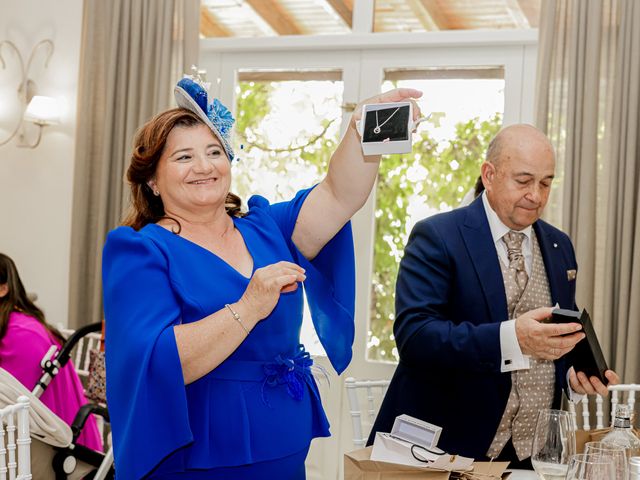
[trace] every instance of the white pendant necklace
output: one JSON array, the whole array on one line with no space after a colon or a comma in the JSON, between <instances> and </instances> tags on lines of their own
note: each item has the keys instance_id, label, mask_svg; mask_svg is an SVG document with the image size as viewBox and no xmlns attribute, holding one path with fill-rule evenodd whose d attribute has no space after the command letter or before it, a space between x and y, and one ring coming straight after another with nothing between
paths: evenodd
<instances>
[{"instance_id":1,"label":"white pendant necklace","mask_svg":"<svg viewBox=\"0 0 640 480\"><path fill-rule=\"evenodd\" d=\"M388 118L384 120L382 124L379 124L378 114L378 110L375 111L376 119L376 126L373 130L375 134L379 134L381 131L381 127L385 125L398 111L401 108L399 107L398 106Z\"/></svg>"}]
</instances>

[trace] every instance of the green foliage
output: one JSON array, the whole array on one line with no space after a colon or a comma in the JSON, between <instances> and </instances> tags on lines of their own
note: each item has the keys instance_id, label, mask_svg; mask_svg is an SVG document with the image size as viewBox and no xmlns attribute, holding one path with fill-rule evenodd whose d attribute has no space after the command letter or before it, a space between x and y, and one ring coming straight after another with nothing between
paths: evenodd
<instances>
[{"instance_id":1,"label":"green foliage","mask_svg":"<svg viewBox=\"0 0 640 480\"><path fill-rule=\"evenodd\" d=\"M236 147L240 160L234 167L234 189L245 200L254 193L266 195L273 201L288 198L299 189L308 187L319 181L323 177L332 154L336 147L339 139L337 129L336 119L315 118L315 123L308 132L302 128L291 133L292 138L290 144L284 147L277 147L272 144L269 135L274 127L269 118L274 106L271 97L277 84L269 82L241 82L236 93L237 99L237 117L235 129L238 144L243 146L242 150ZM317 99L307 98L305 106Z\"/></svg>"},{"instance_id":2,"label":"green foliage","mask_svg":"<svg viewBox=\"0 0 640 480\"><path fill-rule=\"evenodd\" d=\"M455 138L443 144L438 142L426 131L415 137L413 153L405 155L392 155L384 157L381 163L376 195L374 257L370 327L368 338L369 359L394 361L398 359L392 330L394 318L395 286L399 263L408 237L408 210L411 205L424 205L434 212L455 208L476 181L487 146L502 124L501 115L497 114L488 120L471 119L455 125ZM271 108L270 96L275 88L272 84L261 82L239 84L236 131L240 141L245 147L235 180L237 191L243 198L252 193L258 193L261 180L270 172L287 179L286 186L278 184L276 196L287 197L294 191L321 179L339 139L337 134L326 135L334 120L318 119L319 130L311 132L298 131L288 148L276 148L270 145L269 139L262 129ZM297 169L313 178L300 185L296 185L295 173ZM255 151L261 151L254 162L250 161Z\"/></svg>"},{"instance_id":3,"label":"green foliage","mask_svg":"<svg viewBox=\"0 0 640 480\"><path fill-rule=\"evenodd\" d=\"M467 191L472 188L479 174L484 155L490 141L501 126L501 115L497 114L486 122L475 118L456 125L455 136L443 148L425 130L414 143L413 153L405 155L392 155L382 159L376 196L374 260L369 336L368 341L370 359L389 361L397 361L398 357L393 334L393 324L395 317L395 285L400 259L408 238L407 223L407 209L410 203L422 203L434 211L443 211L457 207Z\"/></svg>"},{"instance_id":4,"label":"green foliage","mask_svg":"<svg viewBox=\"0 0 640 480\"><path fill-rule=\"evenodd\" d=\"M241 82L239 86L237 93L236 123L234 128L236 132L243 136L254 133L270 109L269 97L274 88L270 83L260 82Z\"/></svg>"}]
</instances>

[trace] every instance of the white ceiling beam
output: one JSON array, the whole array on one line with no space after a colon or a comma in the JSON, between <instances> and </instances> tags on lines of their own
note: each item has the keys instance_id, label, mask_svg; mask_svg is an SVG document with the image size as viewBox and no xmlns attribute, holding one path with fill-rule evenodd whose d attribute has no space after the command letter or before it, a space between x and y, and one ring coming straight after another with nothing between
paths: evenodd
<instances>
[{"instance_id":1,"label":"white ceiling beam","mask_svg":"<svg viewBox=\"0 0 640 480\"><path fill-rule=\"evenodd\" d=\"M333 50L374 49L378 50L403 46L407 48L478 46L538 45L538 29L496 29L494 30L456 30L428 32L397 33L393 32L360 34L326 35L282 36L254 38L246 37L200 39L200 51L219 52L301 51Z\"/></svg>"},{"instance_id":2,"label":"white ceiling beam","mask_svg":"<svg viewBox=\"0 0 640 480\"><path fill-rule=\"evenodd\" d=\"M442 6L438 0L420 0L424 8L428 13L438 30L450 30L450 23L447 17L443 14L442 10Z\"/></svg>"},{"instance_id":3,"label":"white ceiling beam","mask_svg":"<svg viewBox=\"0 0 640 480\"><path fill-rule=\"evenodd\" d=\"M529 20L525 14L518 0L504 0L505 6L514 23L513 28L525 28L530 25Z\"/></svg>"},{"instance_id":4,"label":"white ceiling beam","mask_svg":"<svg viewBox=\"0 0 640 480\"><path fill-rule=\"evenodd\" d=\"M426 31L435 31L439 29L428 10L425 7L421 0L407 0L407 4L408 4L413 14L420 22Z\"/></svg>"},{"instance_id":5,"label":"white ceiling beam","mask_svg":"<svg viewBox=\"0 0 640 480\"><path fill-rule=\"evenodd\" d=\"M373 32L375 0L355 0L353 11L353 24L352 29L353 33L362 34Z\"/></svg>"},{"instance_id":6,"label":"white ceiling beam","mask_svg":"<svg viewBox=\"0 0 640 480\"><path fill-rule=\"evenodd\" d=\"M539 4L530 0L517 0L517 2L524 15L527 17L528 23L531 28L538 28L539 24L540 8Z\"/></svg>"}]
</instances>

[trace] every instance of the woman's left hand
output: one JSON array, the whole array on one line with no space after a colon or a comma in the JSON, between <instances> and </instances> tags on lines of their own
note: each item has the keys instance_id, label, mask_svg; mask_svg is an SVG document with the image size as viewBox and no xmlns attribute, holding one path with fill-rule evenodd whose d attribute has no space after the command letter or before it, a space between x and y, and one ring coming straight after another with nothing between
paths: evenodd
<instances>
[{"instance_id":1,"label":"woman's left hand","mask_svg":"<svg viewBox=\"0 0 640 480\"><path fill-rule=\"evenodd\" d=\"M362 118L362 106L368 104L384 103L410 101L413 105L413 122L421 117L421 111L417 103L414 99L421 97L423 93L419 90L408 88L398 88L380 94L362 101L356 106L352 117L351 124L355 127L356 123Z\"/></svg>"}]
</instances>

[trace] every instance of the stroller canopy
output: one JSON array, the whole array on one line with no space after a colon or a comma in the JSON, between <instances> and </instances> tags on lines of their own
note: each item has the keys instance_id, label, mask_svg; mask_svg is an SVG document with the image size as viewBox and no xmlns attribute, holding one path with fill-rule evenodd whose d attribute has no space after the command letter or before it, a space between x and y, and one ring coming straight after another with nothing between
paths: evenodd
<instances>
[{"instance_id":1,"label":"stroller canopy","mask_svg":"<svg viewBox=\"0 0 640 480\"><path fill-rule=\"evenodd\" d=\"M36 438L49 445L56 447L66 447L70 445L72 441L72 432L70 426L56 415L23 385L7 371L0 367L0 408L16 402L18 397L23 395L29 398L30 404L30 425L31 435Z\"/></svg>"}]
</instances>

